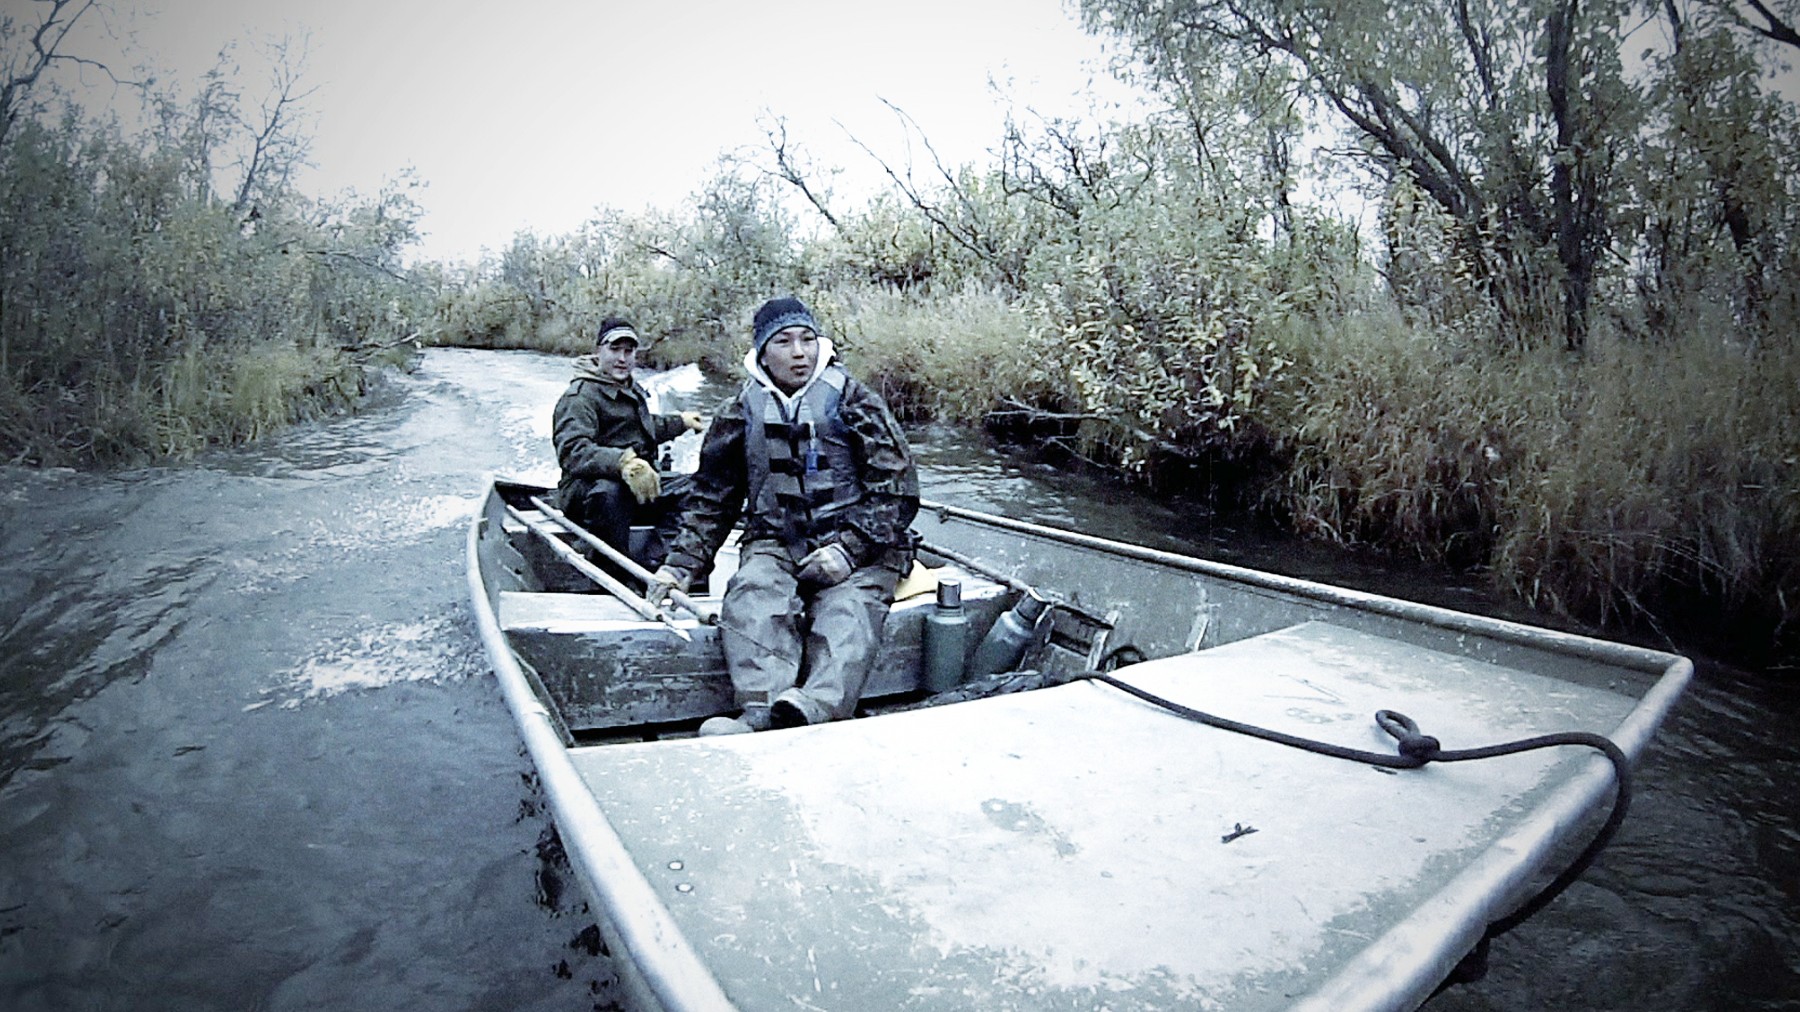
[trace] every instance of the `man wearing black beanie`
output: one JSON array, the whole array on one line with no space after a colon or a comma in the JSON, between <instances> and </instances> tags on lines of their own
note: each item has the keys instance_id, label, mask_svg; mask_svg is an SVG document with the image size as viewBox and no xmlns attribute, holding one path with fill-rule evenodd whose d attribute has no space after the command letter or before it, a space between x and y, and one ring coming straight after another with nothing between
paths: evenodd
<instances>
[{"instance_id":1,"label":"man wearing black beanie","mask_svg":"<svg viewBox=\"0 0 1800 1012\"><path fill-rule=\"evenodd\" d=\"M755 315L743 389L720 406L704 437L698 471L683 511L681 530L656 578L661 587L685 590L695 573L704 572L740 516L745 519L739 567L726 590L721 611L724 651L741 716L712 718L701 725L700 734L725 734L818 723L852 717L877 655L895 586L912 561L912 520L920 505L917 471L903 435L882 397L847 373L805 304L791 297L768 300Z\"/></svg>"}]
</instances>

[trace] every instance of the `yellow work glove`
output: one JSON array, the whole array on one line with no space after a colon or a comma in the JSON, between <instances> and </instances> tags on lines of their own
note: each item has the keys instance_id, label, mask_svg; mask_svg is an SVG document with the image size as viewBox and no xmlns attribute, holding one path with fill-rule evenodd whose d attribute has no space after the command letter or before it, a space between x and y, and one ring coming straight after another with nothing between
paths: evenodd
<instances>
[{"instance_id":1,"label":"yellow work glove","mask_svg":"<svg viewBox=\"0 0 1800 1012\"><path fill-rule=\"evenodd\" d=\"M697 433L704 432L705 424L699 412L685 411L678 414L686 426L689 432Z\"/></svg>"},{"instance_id":2,"label":"yellow work glove","mask_svg":"<svg viewBox=\"0 0 1800 1012\"><path fill-rule=\"evenodd\" d=\"M620 476L629 488L640 504L648 504L660 495L660 477L654 466L649 462L637 456L634 450L628 448L623 451L620 462Z\"/></svg>"},{"instance_id":3,"label":"yellow work glove","mask_svg":"<svg viewBox=\"0 0 1800 1012\"><path fill-rule=\"evenodd\" d=\"M841 582L849 576L853 568L848 552L841 544L833 542L811 552L801 560L797 578L800 582L822 586L832 586Z\"/></svg>"}]
</instances>

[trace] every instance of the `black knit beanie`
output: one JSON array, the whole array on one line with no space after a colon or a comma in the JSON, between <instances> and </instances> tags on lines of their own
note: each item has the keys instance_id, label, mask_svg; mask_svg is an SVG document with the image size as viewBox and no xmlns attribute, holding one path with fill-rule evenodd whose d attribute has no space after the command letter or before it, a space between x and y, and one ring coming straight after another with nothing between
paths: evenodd
<instances>
[{"instance_id":1,"label":"black knit beanie","mask_svg":"<svg viewBox=\"0 0 1800 1012\"><path fill-rule=\"evenodd\" d=\"M807 307L798 299L791 297L783 297L767 301L758 309L753 321L753 344L756 355L760 357L770 339L780 330L793 326L805 326L818 335L819 327Z\"/></svg>"}]
</instances>

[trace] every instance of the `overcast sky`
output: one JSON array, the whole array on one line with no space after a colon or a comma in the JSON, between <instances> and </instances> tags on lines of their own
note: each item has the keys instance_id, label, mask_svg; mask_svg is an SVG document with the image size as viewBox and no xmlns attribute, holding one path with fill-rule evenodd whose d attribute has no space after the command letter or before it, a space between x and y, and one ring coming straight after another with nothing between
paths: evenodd
<instances>
[{"instance_id":1,"label":"overcast sky","mask_svg":"<svg viewBox=\"0 0 1800 1012\"><path fill-rule=\"evenodd\" d=\"M299 179L303 190L322 196L350 187L369 194L408 165L426 182L423 256L459 260L504 247L520 228L546 236L573 231L598 208L677 207L709 178L719 152L763 143L757 117L765 109L786 118L791 136L818 162L848 169L842 188L874 187L880 168L846 138L846 130L897 165L908 157L904 133L883 98L906 111L948 162L983 161L998 138L1005 108L988 84L992 77L1023 105L1051 114L1083 113L1090 79L1114 96L1098 42L1083 35L1059 0L912 0L905 4L854 3L847 0L594 0L487 0L114 0L111 23L129 34L138 57L164 68L189 91L226 43L238 40L245 97L257 96L268 78L256 61L256 44L283 36L310 41L303 82L317 87L306 102L314 167ZM89 38L79 52L101 51L112 42ZM0 0L19 13L24 0Z\"/></svg>"},{"instance_id":2,"label":"overcast sky","mask_svg":"<svg viewBox=\"0 0 1800 1012\"><path fill-rule=\"evenodd\" d=\"M930 168L884 100L906 111L948 164L985 163L1000 134L1006 106L990 79L1023 110L1087 117L1096 104L1126 99L1127 90L1108 76L1101 42L1083 34L1061 0L912 0L904 4L825 0L105 0L113 13L104 21L89 15L65 51L125 67L151 62L188 95L227 43L238 42L239 82L248 102L260 96L270 77L258 54L267 42L285 37L308 49L302 82L313 166L298 179L306 192L326 197L351 188L371 195L408 165L425 181L422 257L464 261L506 246L519 229L547 236L572 232L600 209L678 208L711 177L720 152L765 145L758 120L765 110L786 119L791 139L819 165L841 167L840 192L863 195L886 183L875 161L848 139L852 134L897 167L911 156L922 171ZM135 109L139 100L88 70L89 95ZM0 0L5 12L34 24L40 3ZM1791 96L1800 92L1791 68L1783 78Z\"/></svg>"}]
</instances>

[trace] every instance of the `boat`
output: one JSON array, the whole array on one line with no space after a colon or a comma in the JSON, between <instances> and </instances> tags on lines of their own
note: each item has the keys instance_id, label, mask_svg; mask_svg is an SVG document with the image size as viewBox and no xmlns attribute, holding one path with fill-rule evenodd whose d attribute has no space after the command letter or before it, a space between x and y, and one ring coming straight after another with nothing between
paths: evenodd
<instances>
[{"instance_id":1,"label":"boat","mask_svg":"<svg viewBox=\"0 0 1800 1012\"><path fill-rule=\"evenodd\" d=\"M975 642L1030 600L1046 603L1013 670L982 674L945 691L928 668L934 594L896 600L860 716L833 724L728 736L696 736L699 721L733 711L716 607L736 554L728 542L709 583L676 607L651 607L535 486L494 479L466 540L470 587L482 639L632 1009L1409 1009L1478 967L1489 939L1567 884L1625 812L1624 778L1691 677L1691 662L1677 655L1296 579L927 501L915 522L925 583L956 581Z\"/></svg>"}]
</instances>

